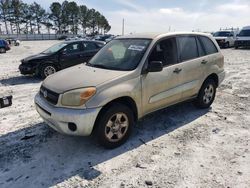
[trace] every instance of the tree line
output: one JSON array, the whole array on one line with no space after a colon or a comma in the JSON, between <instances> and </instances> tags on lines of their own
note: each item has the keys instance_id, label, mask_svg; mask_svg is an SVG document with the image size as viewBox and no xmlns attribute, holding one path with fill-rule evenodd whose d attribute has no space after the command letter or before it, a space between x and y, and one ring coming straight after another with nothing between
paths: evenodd
<instances>
[{"instance_id":1,"label":"tree line","mask_svg":"<svg viewBox=\"0 0 250 188\"><path fill-rule=\"evenodd\" d=\"M46 28L47 32L51 34L51 30L58 34L96 34L107 33L111 28L111 27L107 19L101 13L94 9L90 9L84 5L79 5L75 2L64 1L63 3L53 2L50 6L50 10L46 11L41 5L35 2L31 4L24 3L20 0L0 0L0 30L3 25L6 34L41 34L41 27Z\"/></svg>"}]
</instances>

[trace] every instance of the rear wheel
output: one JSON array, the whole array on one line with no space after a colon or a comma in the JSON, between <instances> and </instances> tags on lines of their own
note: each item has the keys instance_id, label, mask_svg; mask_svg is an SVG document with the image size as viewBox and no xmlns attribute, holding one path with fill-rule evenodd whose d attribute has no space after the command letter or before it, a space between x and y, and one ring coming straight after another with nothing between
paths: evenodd
<instances>
[{"instance_id":1,"label":"rear wheel","mask_svg":"<svg viewBox=\"0 0 250 188\"><path fill-rule=\"evenodd\" d=\"M205 81L200 90L198 96L195 101L195 105L199 108L209 108L213 102L215 98L216 92L216 84L214 80L210 79L209 79Z\"/></svg>"},{"instance_id":2,"label":"rear wheel","mask_svg":"<svg viewBox=\"0 0 250 188\"><path fill-rule=\"evenodd\" d=\"M6 53L6 49L4 48L0 48L0 53Z\"/></svg>"},{"instance_id":3,"label":"rear wheel","mask_svg":"<svg viewBox=\"0 0 250 188\"><path fill-rule=\"evenodd\" d=\"M51 64L44 64L46 65L42 65L40 71L40 75L43 79L57 72L57 70L55 66Z\"/></svg>"},{"instance_id":4,"label":"rear wheel","mask_svg":"<svg viewBox=\"0 0 250 188\"><path fill-rule=\"evenodd\" d=\"M230 46L229 42L226 42L225 44L225 48L229 48Z\"/></svg>"},{"instance_id":5,"label":"rear wheel","mask_svg":"<svg viewBox=\"0 0 250 188\"><path fill-rule=\"evenodd\" d=\"M110 149L115 148L121 145L126 142L130 135L132 128L134 124L134 117L132 111L126 106L122 104L116 103L115 103L105 111L101 113L97 123L96 126L97 126L95 131L99 144L105 147Z\"/></svg>"}]
</instances>

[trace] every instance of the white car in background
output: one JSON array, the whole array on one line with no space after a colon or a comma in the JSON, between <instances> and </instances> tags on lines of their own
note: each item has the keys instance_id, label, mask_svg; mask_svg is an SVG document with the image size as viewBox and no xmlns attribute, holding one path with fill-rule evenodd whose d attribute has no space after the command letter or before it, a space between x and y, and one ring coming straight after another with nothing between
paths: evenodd
<instances>
[{"instance_id":1,"label":"white car in background","mask_svg":"<svg viewBox=\"0 0 250 188\"><path fill-rule=\"evenodd\" d=\"M226 48L233 47L235 43L236 37L236 32L232 31L217 31L219 32L215 32L213 35L218 44L221 48Z\"/></svg>"},{"instance_id":2,"label":"white car in background","mask_svg":"<svg viewBox=\"0 0 250 188\"><path fill-rule=\"evenodd\" d=\"M237 36L235 43L235 48L238 49L240 47L250 47L250 26L247 26L243 28Z\"/></svg>"}]
</instances>

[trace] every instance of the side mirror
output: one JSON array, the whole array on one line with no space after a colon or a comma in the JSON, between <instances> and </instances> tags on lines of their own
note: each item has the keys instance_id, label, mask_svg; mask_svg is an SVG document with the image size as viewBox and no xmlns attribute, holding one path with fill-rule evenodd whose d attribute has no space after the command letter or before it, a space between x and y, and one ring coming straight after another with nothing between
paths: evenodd
<instances>
[{"instance_id":1,"label":"side mirror","mask_svg":"<svg viewBox=\"0 0 250 188\"><path fill-rule=\"evenodd\" d=\"M161 72L163 69L163 65L161 61L151 61L153 62L149 62L147 70L149 72Z\"/></svg>"}]
</instances>

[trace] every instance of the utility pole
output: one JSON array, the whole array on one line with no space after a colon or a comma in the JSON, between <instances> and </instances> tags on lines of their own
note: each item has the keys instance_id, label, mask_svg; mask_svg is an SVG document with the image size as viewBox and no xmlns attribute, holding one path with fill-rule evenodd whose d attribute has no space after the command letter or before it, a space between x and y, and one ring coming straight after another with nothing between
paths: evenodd
<instances>
[{"instance_id":1,"label":"utility pole","mask_svg":"<svg viewBox=\"0 0 250 188\"><path fill-rule=\"evenodd\" d=\"M125 21L123 17L122 24L122 35L124 35L125 23Z\"/></svg>"}]
</instances>

